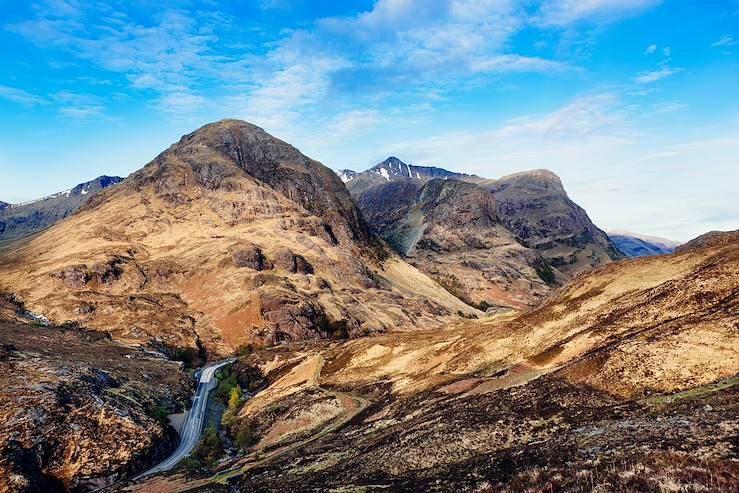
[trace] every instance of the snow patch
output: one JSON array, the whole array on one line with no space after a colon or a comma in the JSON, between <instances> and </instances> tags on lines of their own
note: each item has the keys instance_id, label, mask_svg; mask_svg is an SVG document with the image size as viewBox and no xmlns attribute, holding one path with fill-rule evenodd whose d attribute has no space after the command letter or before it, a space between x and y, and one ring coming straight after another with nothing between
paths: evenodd
<instances>
[{"instance_id":1,"label":"snow patch","mask_svg":"<svg viewBox=\"0 0 739 493\"><path fill-rule=\"evenodd\" d=\"M89 191L84 189L80 191L81 195L86 195L88 192Z\"/></svg>"},{"instance_id":2,"label":"snow patch","mask_svg":"<svg viewBox=\"0 0 739 493\"><path fill-rule=\"evenodd\" d=\"M380 174L389 182L391 181L390 178L388 171L384 168L380 168Z\"/></svg>"}]
</instances>

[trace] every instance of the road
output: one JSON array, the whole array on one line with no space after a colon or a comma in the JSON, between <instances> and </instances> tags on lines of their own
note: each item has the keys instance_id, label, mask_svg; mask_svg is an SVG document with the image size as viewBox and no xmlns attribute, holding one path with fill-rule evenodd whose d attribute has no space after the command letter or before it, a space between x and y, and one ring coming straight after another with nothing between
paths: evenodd
<instances>
[{"instance_id":1,"label":"road","mask_svg":"<svg viewBox=\"0 0 739 493\"><path fill-rule=\"evenodd\" d=\"M181 441L174 453L162 462L133 479L138 479L153 474L170 470L184 458L191 453L199 441L205 416L209 393L217 386L216 371L227 364L233 363L236 359L230 359L205 367L201 372L192 406L183 425L181 433Z\"/></svg>"}]
</instances>

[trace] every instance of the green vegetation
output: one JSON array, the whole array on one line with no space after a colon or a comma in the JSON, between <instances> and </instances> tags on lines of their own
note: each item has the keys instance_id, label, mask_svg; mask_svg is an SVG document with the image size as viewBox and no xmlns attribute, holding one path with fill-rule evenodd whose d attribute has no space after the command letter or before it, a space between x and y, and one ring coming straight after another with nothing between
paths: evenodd
<instances>
[{"instance_id":1,"label":"green vegetation","mask_svg":"<svg viewBox=\"0 0 739 493\"><path fill-rule=\"evenodd\" d=\"M239 385L239 390L241 390L238 380L237 374L231 366L226 366L218 371L217 376L219 383L217 388L211 394L213 399L218 401L224 405L228 405L231 395L232 390Z\"/></svg>"},{"instance_id":2,"label":"green vegetation","mask_svg":"<svg viewBox=\"0 0 739 493\"><path fill-rule=\"evenodd\" d=\"M229 396L227 408L222 417L221 422L223 426L228 426L235 418L243 402L243 395L241 387L238 384L231 388Z\"/></svg>"},{"instance_id":3,"label":"green vegetation","mask_svg":"<svg viewBox=\"0 0 739 493\"><path fill-rule=\"evenodd\" d=\"M191 457L206 467L213 467L223 453L223 445L219 436L215 428L211 426L204 430L201 440L193 451Z\"/></svg>"},{"instance_id":4,"label":"green vegetation","mask_svg":"<svg viewBox=\"0 0 739 493\"><path fill-rule=\"evenodd\" d=\"M550 265L544 262L542 262L535 265L535 269L537 274L546 284L551 286L556 283L556 277Z\"/></svg>"},{"instance_id":5,"label":"green vegetation","mask_svg":"<svg viewBox=\"0 0 739 493\"><path fill-rule=\"evenodd\" d=\"M163 426L168 426L169 424L168 415L170 414L168 410L162 406L156 404L151 408L151 413L159 423Z\"/></svg>"},{"instance_id":6,"label":"green vegetation","mask_svg":"<svg viewBox=\"0 0 739 493\"><path fill-rule=\"evenodd\" d=\"M190 368L195 367L199 360L198 352L194 348L186 347L177 347L170 350L170 355L172 359L183 362L186 368Z\"/></svg>"},{"instance_id":7,"label":"green vegetation","mask_svg":"<svg viewBox=\"0 0 739 493\"><path fill-rule=\"evenodd\" d=\"M652 406L668 405L683 399L698 398L729 388L733 387L739 384L739 377L733 377L722 381L707 385L690 389L672 394L651 397L641 400L646 404Z\"/></svg>"}]
</instances>

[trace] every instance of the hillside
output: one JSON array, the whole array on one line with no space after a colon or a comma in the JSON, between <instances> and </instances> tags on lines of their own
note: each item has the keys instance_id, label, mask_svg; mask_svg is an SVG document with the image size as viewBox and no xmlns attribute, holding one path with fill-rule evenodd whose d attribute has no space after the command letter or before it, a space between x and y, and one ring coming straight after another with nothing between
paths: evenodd
<instances>
[{"instance_id":1,"label":"hillside","mask_svg":"<svg viewBox=\"0 0 739 493\"><path fill-rule=\"evenodd\" d=\"M0 319L0 375L3 381L0 398L0 492L24 493L78 491L90 491L141 471L150 463L167 456L177 445L176 431L164 425L162 413L181 412L188 403L192 382L188 375L174 363L159 356L116 344L100 333L81 331L71 327L42 327L7 321Z\"/></svg>"},{"instance_id":2,"label":"hillside","mask_svg":"<svg viewBox=\"0 0 739 493\"><path fill-rule=\"evenodd\" d=\"M733 233L709 239L703 246L683 253L611 263L572 281L538 309L518 317L497 316L478 321L461 322L444 330L389 334L352 341L290 346L261 351L239 360L240 372L260 371L268 387L245 403L229 426L232 433L249 430L243 458L230 463L212 480L172 476L132 488L136 492L166 482L170 490L208 485L210 481L238 481L237 491L324 491L337 488L360 489L372 485L390 490L459 491L523 491L528 489L562 491L729 491L739 478L735 441L739 430L736 407L739 378L739 235Z\"/></svg>"},{"instance_id":3,"label":"hillside","mask_svg":"<svg viewBox=\"0 0 739 493\"><path fill-rule=\"evenodd\" d=\"M423 184L398 180L381 187L374 187L359 196L358 203L368 221L375 226L377 232L382 237L412 264L438 281L454 294L470 303L486 307L520 308L534 305L565 276L552 270L538 253L524 244L502 225L497 212L497 204L489 192L474 184L453 179L434 179Z\"/></svg>"},{"instance_id":4,"label":"hillside","mask_svg":"<svg viewBox=\"0 0 739 493\"><path fill-rule=\"evenodd\" d=\"M547 170L526 171L494 180L471 175L450 172L439 168L408 165L392 157L366 171L359 173L344 170L339 173L373 230L404 256L412 256L411 263L437 278L445 277L448 281L446 287L472 303L488 302L494 305L513 307L533 306L555 285L583 271L624 257L604 232L595 226L584 211L568 197L559 177ZM495 224L494 231L485 226L468 225L462 239L452 231L457 227L454 214L439 215L432 221L419 211L421 195L431 190L428 186L433 181L465 182L468 191L474 187L479 192L466 194L465 206L455 208L464 218L468 210L494 209L490 224ZM447 236L438 243L439 237L429 243L420 239L430 224ZM471 277L457 268L478 273ZM466 253L460 250L461 243L471 249ZM449 256L452 243L458 254Z\"/></svg>"},{"instance_id":5,"label":"hillside","mask_svg":"<svg viewBox=\"0 0 739 493\"><path fill-rule=\"evenodd\" d=\"M338 337L420 327L432 328L456 319L458 312L477 313L420 272L390 253L374 238L340 179L329 169L253 125L235 120L224 120L191 132L121 183L94 196L78 213L0 256L0 289L12 294L30 310L55 322L75 321L85 327L110 332L116 340L133 344L145 344L195 363L209 353L229 353L242 344L268 345L283 341Z\"/></svg>"},{"instance_id":6,"label":"hillside","mask_svg":"<svg viewBox=\"0 0 739 493\"><path fill-rule=\"evenodd\" d=\"M645 256L669 254L673 252L681 244L678 242L653 236L643 235L637 234L622 230L608 230L607 235L620 251L630 258Z\"/></svg>"},{"instance_id":7,"label":"hillside","mask_svg":"<svg viewBox=\"0 0 739 493\"><path fill-rule=\"evenodd\" d=\"M38 232L73 214L91 197L98 192L123 180L121 177L101 176L93 180L79 184L71 189L65 190L37 200L18 204L11 204L0 202L0 243L6 243Z\"/></svg>"}]
</instances>

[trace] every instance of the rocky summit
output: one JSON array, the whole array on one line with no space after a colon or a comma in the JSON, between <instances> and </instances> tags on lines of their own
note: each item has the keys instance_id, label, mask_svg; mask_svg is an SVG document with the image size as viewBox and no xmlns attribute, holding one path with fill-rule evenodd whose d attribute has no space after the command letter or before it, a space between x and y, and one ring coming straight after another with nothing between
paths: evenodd
<instances>
[{"instance_id":1,"label":"rocky summit","mask_svg":"<svg viewBox=\"0 0 739 493\"><path fill-rule=\"evenodd\" d=\"M170 355L196 354L191 363L201 361L209 354L229 354L242 344L268 345L280 342L368 334L390 330L439 326L463 313L472 316L477 312L387 249L372 233L340 179L329 169L255 126L238 120L225 120L203 127L186 136L122 182L95 195L76 214L21 245L14 245L0 259L0 288L52 323L74 322L91 329L109 332L117 342L144 344Z\"/></svg>"}]
</instances>

